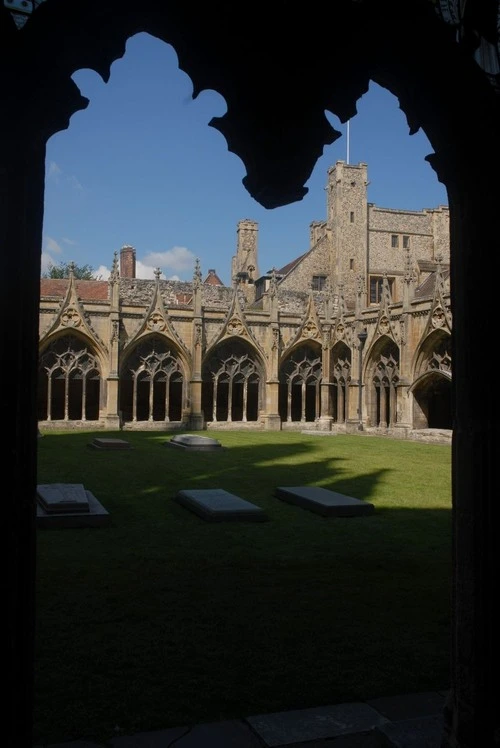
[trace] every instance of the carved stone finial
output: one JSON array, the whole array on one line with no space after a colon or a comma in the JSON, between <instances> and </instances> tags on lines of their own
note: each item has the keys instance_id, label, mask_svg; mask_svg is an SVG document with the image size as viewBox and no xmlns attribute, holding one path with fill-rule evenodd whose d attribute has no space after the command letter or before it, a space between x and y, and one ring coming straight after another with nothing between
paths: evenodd
<instances>
[{"instance_id":1,"label":"carved stone finial","mask_svg":"<svg viewBox=\"0 0 500 748\"><path fill-rule=\"evenodd\" d=\"M268 292L269 296L272 298L276 295L277 289L277 288L276 270L274 266L271 271L271 275Z\"/></svg>"},{"instance_id":2,"label":"carved stone finial","mask_svg":"<svg viewBox=\"0 0 500 748\"><path fill-rule=\"evenodd\" d=\"M154 269L154 274L156 281L159 281L161 274L161 269L157 267L157 268Z\"/></svg>"},{"instance_id":3,"label":"carved stone finial","mask_svg":"<svg viewBox=\"0 0 500 748\"><path fill-rule=\"evenodd\" d=\"M115 250L113 259L112 268L110 275L110 279L109 280L113 282L117 280L119 276L118 252L118 251Z\"/></svg>"},{"instance_id":4,"label":"carved stone finial","mask_svg":"<svg viewBox=\"0 0 500 748\"><path fill-rule=\"evenodd\" d=\"M193 276L193 284L195 288L199 287L201 285L202 279L201 268L199 258L196 258L194 271Z\"/></svg>"}]
</instances>

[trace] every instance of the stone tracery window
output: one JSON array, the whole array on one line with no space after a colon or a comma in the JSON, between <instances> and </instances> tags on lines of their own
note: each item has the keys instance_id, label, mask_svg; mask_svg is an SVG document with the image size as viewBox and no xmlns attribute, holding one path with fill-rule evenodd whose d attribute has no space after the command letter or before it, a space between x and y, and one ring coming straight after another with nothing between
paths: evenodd
<instances>
[{"instance_id":1,"label":"stone tracery window","mask_svg":"<svg viewBox=\"0 0 500 748\"><path fill-rule=\"evenodd\" d=\"M38 419L43 421L64 420L99 420L99 401L101 377L98 360L88 349L82 340L74 336L65 336L55 340L41 354L39 362L38 409Z\"/></svg>"},{"instance_id":2,"label":"stone tracery window","mask_svg":"<svg viewBox=\"0 0 500 748\"><path fill-rule=\"evenodd\" d=\"M184 390L184 378L182 364L166 339L157 336L148 339L136 348L124 365L121 386L120 403L121 417L124 422L151 421L180 421L182 417Z\"/></svg>"},{"instance_id":3,"label":"stone tracery window","mask_svg":"<svg viewBox=\"0 0 500 748\"><path fill-rule=\"evenodd\" d=\"M395 424L397 419L397 386L399 382L399 370L397 353L390 352L386 355L382 354L376 364L372 382L375 392L375 425L382 428L386 428Z\"/></svg>"},{"instance_id":4,"label":"stone tracery window","mask_svg":"<svg viewBox=\"0 0 500 748\"><path fill-rule=\"evenodd\" d=\"M345 423L348 410L348 401L349 385L351 378L351 367L350 352L347 346L342 343L335 347L333 351L332 362L332 373L331 377L333 386L332 390L332 414L334 422L339 423Z\"/></svg>"},{"instance_id":5,"label":"stone tracery window","mask_svg":"<svg viewBox=\"0 0 500 748\"><path fill-rule=\"evenodd\" d=\"M210 356L203 368L203 384L202 397L205 420L210 422L257 421L260 408L260 390L262 379L260 372L260 366L246 345L234 339L222 345Z\"/></svg>"},{"instance_id":6,"label":"stone tracery window","mask_svg":"<svg viewBox=\"0 0 500 748\"><path fill-rule=\"evenodd\" d=\"M322 379L322 365L321 354L316 347L307 344L295 349L283 365L280 372L280 416L282 420L288 422L297 421L304 422L317 420L320 416L320 387Z\"/></svg>"}]
</instances>

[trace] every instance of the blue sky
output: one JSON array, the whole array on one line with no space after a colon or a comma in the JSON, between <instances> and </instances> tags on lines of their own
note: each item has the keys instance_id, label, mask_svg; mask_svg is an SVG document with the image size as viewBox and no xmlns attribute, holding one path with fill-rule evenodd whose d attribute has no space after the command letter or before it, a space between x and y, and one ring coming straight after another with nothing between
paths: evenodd
<instances>
[{"instance_id":1,"label":"blue sky","mask_svg":"<svg viewBox=\"0 0 500 748\"><path fill-rule=\"evenodd\" d=\"M91 100L87 109L72 116L69 128L51 137L47 149L42 272L51 264L70 261L91 266L101 278L107 279L115 251L127 244L136 247L137 277L152 279L155 267L160 267L164 277L191 280L195 261L199 257L203 276L213 267L223 282L230 285L231 259L235 252L237 222L247 217L259 223L259 272L283 266L309 248L309 223L327 218L325 188L328 168L347 157L347 127L327 112L328 119L344 136L324 150L306 186L310 189L304 200L272 210L263 209L247 192L241 183L246 171L239 157L229 152L224 137L207 123L227 110L223 97L213 91L204 91L193 101L191 79L179 69L174 48L146 34L129 39L125 56L113 64L107 85L94 71L80 70L73 77L82 94ZM349 162L368 164L368 200L382 207L418 210L448 203L446 192L424 157L433 151L422 131L409 137L407 123L395 97L374 83L358 103L358 113L349 124Z\"/></svg>"}]
</instances>

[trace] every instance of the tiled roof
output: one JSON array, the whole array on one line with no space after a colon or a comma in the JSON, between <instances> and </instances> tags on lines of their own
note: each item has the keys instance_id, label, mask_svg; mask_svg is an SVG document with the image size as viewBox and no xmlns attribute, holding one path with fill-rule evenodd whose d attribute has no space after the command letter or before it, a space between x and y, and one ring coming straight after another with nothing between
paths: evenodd
<instances>
[{"instance_id":1,"label":"tiled roof","mask_svg":"<svg viewBox=\"0 0 500 748\"><path fill-rule=\"evenodd\" d=\"M108 300L108 282L96 280L76 280L76 287L77 293L80 299L88 301L95 301ZM64 298L68 290L69 279L53 279L41 278L40 291L41 297L53 297Z\"/></svg>"},{"instance_id":2,"label":"tiled roof","mask_svg":"<svg viewBox=\"0 0 500 748\"><path fill-rule=\"evenodd\" d=\"M224 285L214 270L213 272L209 272L209 273L203 282L204 284L213 285L218 285L222 286Z\"/></svg>"},{"instance_id":3,"label":"tiled roof","mask_svg":"<svg viewBox=\"0 0 500 748\"><path fill-rule=\"evenodd\" d=\"M436 280L436 273L434 272L429 275L415 291L415 298L424 298L433 296L435 290ZM450 275L450 270L443 270L442 274L444 282L448 279Z\"/></svg>"},{"instance_id":4,"label":"tiled roof","mask_svg":"<svg viewBox=\"0 0 500 748\"><path fill-rule=\"evenodd\" d=\"M308 251L295 259L280 269L275 272L280 275L285 275L295 268L299 263L308 253Z\"/></svg>"}]
</instances>

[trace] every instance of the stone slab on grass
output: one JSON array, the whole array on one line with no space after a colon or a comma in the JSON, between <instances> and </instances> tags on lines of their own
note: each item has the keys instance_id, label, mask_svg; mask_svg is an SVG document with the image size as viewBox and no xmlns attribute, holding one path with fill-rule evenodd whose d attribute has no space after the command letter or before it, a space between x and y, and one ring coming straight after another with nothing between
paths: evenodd
<instances>
[{"instance_id":1,"label":"stone slab on grass","mask_svg":"<svg viewBox=\"0 0 500 748\"><path fill-rule=\"evenodd\" d=\"M217 439L205 436L191 435L174 435L165 445L180 448L189 451L217 451L223 449L222 444Z\"/></svg>"},{"instance_id":2,"label":"stone slab on grass","mask_svg":"<svg viewBox=\"0 0 500 748\"><path fill-rule=\"evenodd\" d=\"M116 438L94 438L92 442L88 446L95 449L106 450L124 450L132 448L129 442L125 440Z\"/></svg>"},{"instance_id":3,"label":"stone slab on grass","mask_svg":"<svg viewBox=\"0 0 500 748\"><path fill-rule=\"evenodd\" d=\"M80 484L62 484L38 484L37 489L37 509L36 526L45 529L83 528L106 526L110 524L110 515L94 495ZM65 498L76 496L75 501L65 500ZM85 505L82 509L82 494L85 498Z\"/></svg>"},{"instance_id":4,"label":"stone slab on grass","mask_svg":"<svg viewBox=\"0 0 500 748\"><path fill-rule=\"evenodd\" d=\"M286 746L316 740L332 739L351 734L367 732L384 726L389 722L375 710L363 703L348 703L344 704L247 717L247 720L264 742L266 746Z\"/></svg>"},{"instance_id":5,"label":"stone slab on grass","mask_svg":"<svg viewBox=\"0 0 500 748\"><path fill-rule=\"evenodd\" d=\"M244 499L222 489L194 489L179 491L174 498L181 505L208 521L264 521L269 519L263 509Z\"/></svg>"},{"instance_id":6,"label":"stone slab on grass","mask_svg":"<svg viewBox=\"0 0 500 748\"><path fill-rule=\"evenodd\" d=\"M276 487L275 495L283 501L311 511L325 517L345 517L364 516L373 514L375 509L373 504L320 487L308 486L298 486L294 487Z\"/></svg>"}]
</instances>

